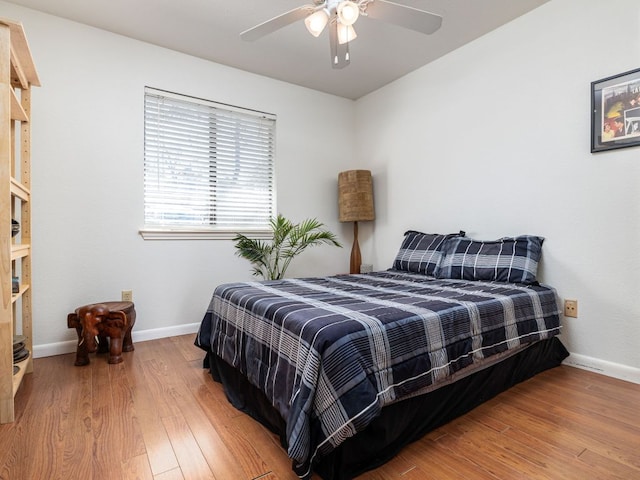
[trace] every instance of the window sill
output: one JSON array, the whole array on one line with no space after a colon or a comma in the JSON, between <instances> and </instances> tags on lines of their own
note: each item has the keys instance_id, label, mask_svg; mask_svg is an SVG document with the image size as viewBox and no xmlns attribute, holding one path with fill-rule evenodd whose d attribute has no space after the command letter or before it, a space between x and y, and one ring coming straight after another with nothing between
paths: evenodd
<instances>
[{"instance_id":1,"label":"window sill","mask_svg":"<svg viewBox=\"0 0 640 480\"><path fill-rule=\"evenodd\" d=\"M272 232L269 230L244 230L238 229L232 230L190 229L164 228L142 228L138 231L144 240L231 240L239 233L255 239L272 239Z\"/></svg>"}]
</instances>

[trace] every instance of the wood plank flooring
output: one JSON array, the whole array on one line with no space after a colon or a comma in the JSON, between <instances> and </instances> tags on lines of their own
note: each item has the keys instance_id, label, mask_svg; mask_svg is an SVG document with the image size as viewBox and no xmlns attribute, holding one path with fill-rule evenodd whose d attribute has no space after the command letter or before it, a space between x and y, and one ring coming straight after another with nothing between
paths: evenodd
<instances>
[{"instance_id":1,"label":"wood plank flooring","mask_svg":"<svg viewBox=\"0 0 640 480\"><path fill-rule=\"evenodd\" d=\"M27 375L17 395L17 421L0 427L0 480L82 479L87 480L188 480L205 479L228 480L294 480L290 463L277 438L261 426L229 405L219 385L201 368L203 353L193 345L193 335L136 343L136 351L124 354L124 364L108 365L105 356L91 356L90 366L74 367L74 354L35 359L35 374ZM386 465L360 476L358 480L397 480L596 479L640 479L640 386L564 366L543 373L509 390L462 417L434 431L408 447Z\"/></svg>"}]
</instances>

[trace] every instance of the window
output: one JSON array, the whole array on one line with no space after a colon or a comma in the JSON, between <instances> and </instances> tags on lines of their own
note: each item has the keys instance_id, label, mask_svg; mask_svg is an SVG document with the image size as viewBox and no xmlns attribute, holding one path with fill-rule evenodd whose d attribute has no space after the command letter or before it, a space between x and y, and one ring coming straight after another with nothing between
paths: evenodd
<instances>
[{"instance_id":1,"label":"window","mask_svg":"<svg viewBox=\"0 0 640 480\"><path fill-rule=\"evenodd\" d=\"M229 238L237 232L267 232L275 210L274 163L275 116L146 87L145 91L144 168L144 227L141 231L144 238L162 238L210 236Z\"/></svg>"}]
</instances>

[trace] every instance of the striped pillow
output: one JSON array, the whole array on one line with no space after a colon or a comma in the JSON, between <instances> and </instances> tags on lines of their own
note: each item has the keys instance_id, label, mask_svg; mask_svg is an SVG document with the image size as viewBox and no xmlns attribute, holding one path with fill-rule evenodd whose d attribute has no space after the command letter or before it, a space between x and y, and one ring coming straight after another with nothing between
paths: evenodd
<instances>
[{"instance_id":1,"label":"striped pillow","mask_svg":"<svg viewBox=\"0 0 640 480\"><path fill-rule=\"evenodd\" d=\"M508 237L493 241L479 241L466 238L453 238L448 240L443 247L443 258L435 273L435 277L443 279L454 279L490 281L530 284L536 284L537 269L544 237L524 235L516 237Z\"/></svg>"},{"instance_id":2,"label":"striped pillow","mask_svg":"<svg viewBox=\"0 0 640 480\"><path fill-rule=\"evenodd\" d=\"M440 262L442 255L441 251L447 239L459 236L465 234L462 231L458 234L428 234L411 230L404 233L405 237L393 264L393 269L401 271L417 273L433 276L435 270Z\"/></svg>"}]
</instances>

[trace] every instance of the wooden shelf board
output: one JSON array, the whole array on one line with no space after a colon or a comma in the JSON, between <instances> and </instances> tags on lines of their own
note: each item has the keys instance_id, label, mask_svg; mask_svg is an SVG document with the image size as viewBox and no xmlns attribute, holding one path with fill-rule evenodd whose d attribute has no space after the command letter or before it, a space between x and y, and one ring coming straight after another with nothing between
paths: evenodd
<instances>
[{"instance_id":1,"label":"wooden shelf board","mask_svg":"<svg viewBox=\"0 0 640 480\"><path fill-rule=\"evenodd\" d=\"M23 201L28 202L30 199L30 190L28 189L22 184L14 178L12 176L10 183L10 190L12 195L19 198Z\"/></svg>"},{"instance_id":2,"label":"wooden shelf board","mask_svg":"<svg viewBox=\"0 0 640 480\"><path fill-rule=\"evenodd\" d=\"M26 113L22 107L13 89L11 89L11 118L14 120L18 120L24 122L28 122L28 117Z\"/></svg>"},{"instance_id":3,"label":"wooden shelf board","mask_svg":"<svg viewBox=\"0 0 640 480\"><path fill-rule=\"evenodd\" d=\"M22 69L20 64L20 60L16 53L16 52L12 45L10 54L11 56L11 82L14 87L18 87L22 89L29 89L29 83Z\"/></svg>"},{"instance_id":4,"label":"wooden shelf board","mask_svg":"<svg viewBox=\"0 0 640 480\"><path fill-rule=\"evenodd\" d=\"M29 353L28 357L23 360L14 364L19 367L19 371L13 376L13 393L14 397L21 383L25 373L27 372L28 367L31 360L31 353Z\"/></svg>"},{"instance_id":5,"label":"wooden shelf board","mask_svg":"<svg viewBox=\"0 0 640 480\"><path fill-rule=\"evenodd\" d=\"M13 49L15 53L15 62L14 67L16 71L20 70L30 85L36 86L40 86L40 83L35 66L22 24L19 22L0 17L0 23L9 26L11 31L11 41Z\"/></svg>"},{"instance_id":6,"label":"wooden shelf board","mask_svg":"<svg viewBox=\"0 0 640 480\"><path fill-rule=\"evenodd\" d=\"M11 251L11 261L28 256L30 253L30 244L13 244Z\"/></svg>"},{"instance_id":7,"label":"wooden shelf board","mask_svg":"<svg viewBox=\"0 0 640 480\"><path fill-rule=\"evenodd\" d=\"M18 293L12 293L12 303L15 303L18 299L22 297L27 290L29 290L30 286L26 284L20 284L20 289Z\"/></svg>"}]
</instances>

